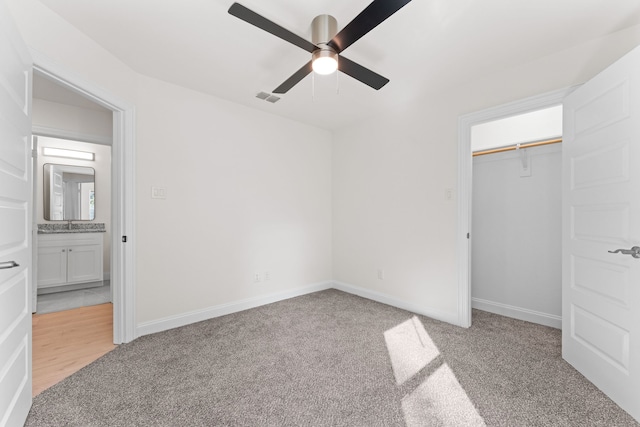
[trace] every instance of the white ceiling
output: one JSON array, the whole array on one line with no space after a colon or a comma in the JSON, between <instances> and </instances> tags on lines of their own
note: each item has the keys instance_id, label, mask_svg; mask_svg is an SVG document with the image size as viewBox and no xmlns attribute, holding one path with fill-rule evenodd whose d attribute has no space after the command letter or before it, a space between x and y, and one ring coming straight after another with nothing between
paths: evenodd
<instances>
[{"instance_id":1,"label":"white ceiling","mask_svg":"<svg viewBox=\"0 0 640 427\"><path fill-rule=\"evenodd\" d=\"M640 23L640 0L414 0L343 52L345 56L390 79L389 83L378 92L343 74L315 78L315 96L312 96L312 76L308 76L273 105L254 97L260 91L270 92L310 59L307 52L228 14L232 0L39 0L139 73L327 129L335 129L407 101L412 98L439 91L486 74L523 64L535 59ZM301 36L310 39L310 23L317 14L330 14L337 18L339 30L369 4L371 0L240 0L241 4Z\"/></svg>"}]
</instances>

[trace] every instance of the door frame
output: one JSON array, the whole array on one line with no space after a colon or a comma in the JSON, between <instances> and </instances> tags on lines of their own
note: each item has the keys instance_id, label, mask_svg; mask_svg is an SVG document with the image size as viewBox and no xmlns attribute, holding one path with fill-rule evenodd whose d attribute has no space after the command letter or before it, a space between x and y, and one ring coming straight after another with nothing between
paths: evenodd
<instances>
[{"instance_id":1,"label":"door frame","mask_svg":"<svg viewBox=\"0 0 640 427\"><path fill-rule=\"evenodd\" d=\"M64 68L39 52L31 50L34 70L44 75L58 84L89 99L113 112L113 131L111 173L112 208L111 217L112 238L111 247L111 283L113 299L113 338L115 344L130 342L136 338L135 311L135 162L135 110L134 106ZM123 243L123 236L127 236L126 243Z\"/></svg>"},{"instance_id":2,"label":"door frame","mask_svg":"<svg viewBox=\"0 0 640 427\"><path fill-rule=\"evenodd\" d=\"M472 169L471 128L476 125L542 109L562 104L564 98L579 86L570 87L550 92L460 116L458 120L458 194L457 201L458 205L456 235L456 250L458 282L457 325L464 327L470 327L472 323L471 276L471 240L473 233L471 228L472 212Z\"/></svg>"}]
</instances>

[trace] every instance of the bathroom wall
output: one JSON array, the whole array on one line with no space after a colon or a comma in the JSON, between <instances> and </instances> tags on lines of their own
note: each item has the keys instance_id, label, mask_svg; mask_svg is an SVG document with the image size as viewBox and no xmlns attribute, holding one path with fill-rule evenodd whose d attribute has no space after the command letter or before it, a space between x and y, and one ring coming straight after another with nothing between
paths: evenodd
<instances>
[{"instance_id":1,"label":"bathroom wall","mask_svg":"<svg viewBox=\"0 0 640 427\"><path fill-rule=\"evenodd\" d=\"M32 123L33 127L40 130L44 130L59 136L74 135L74 138L86 141L104 144L111 145L112 135L112 112L69 105L42 99L34 98L32 109Z\"/></svg>"}]
</instances>

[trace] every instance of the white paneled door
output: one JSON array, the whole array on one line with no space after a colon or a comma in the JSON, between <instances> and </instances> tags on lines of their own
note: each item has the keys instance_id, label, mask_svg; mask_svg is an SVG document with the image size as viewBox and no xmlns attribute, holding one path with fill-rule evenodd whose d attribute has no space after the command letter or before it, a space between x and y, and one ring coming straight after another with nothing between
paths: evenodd
<instances>
[{"instance_id":1,"label":"white paneled door","mask_svg":"<svg viewBox=\"0 0 640 427\"><path fill-rule=\"evenodd\" d=\"M566 98L564 104L563 179L563 323L562 338L563 357L632 416L640 421L640 48L636 48Z\"/></svg>"},{"instance_id":2,"label":"white paneled door","mask_svg":"<svg viewBox=\"0 0 640 427\"><path fill-rule=\"evenodd\" d=\"M23 426L31 405L31 311L30 307L31 233L30 221L31 205L30 143L31 123L31 64L27 50L10 18L5 3L0 0L0 220L0 427Z\"/></svg>"}]
</instances>

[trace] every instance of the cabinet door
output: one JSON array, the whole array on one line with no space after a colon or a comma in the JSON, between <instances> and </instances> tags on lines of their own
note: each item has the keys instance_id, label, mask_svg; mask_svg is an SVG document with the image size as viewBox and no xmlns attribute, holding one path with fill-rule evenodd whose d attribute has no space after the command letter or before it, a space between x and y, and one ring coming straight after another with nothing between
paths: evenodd
<instances>
[{"instance_id":1,"label":"cabinet door","mask_svg":"<svg viewBox=\"0 0 640 427\"><path fill-rule=\"evenodd\" d=\"M49 247L42 247L38 249L38 288L62 285L67 282L67 251L65 246L51 246Z\"/></svg>"},{"instance_id":2,"label":"cabinet door","mask_svg":"<svg viewBox=\"0 0 640 427\"><path fill-rule=\"evenodd\" d=\"M68 249L68 258L67 283L89 282L102 280L102 245L76 245Z\"/></svg>"}]
</instances>

